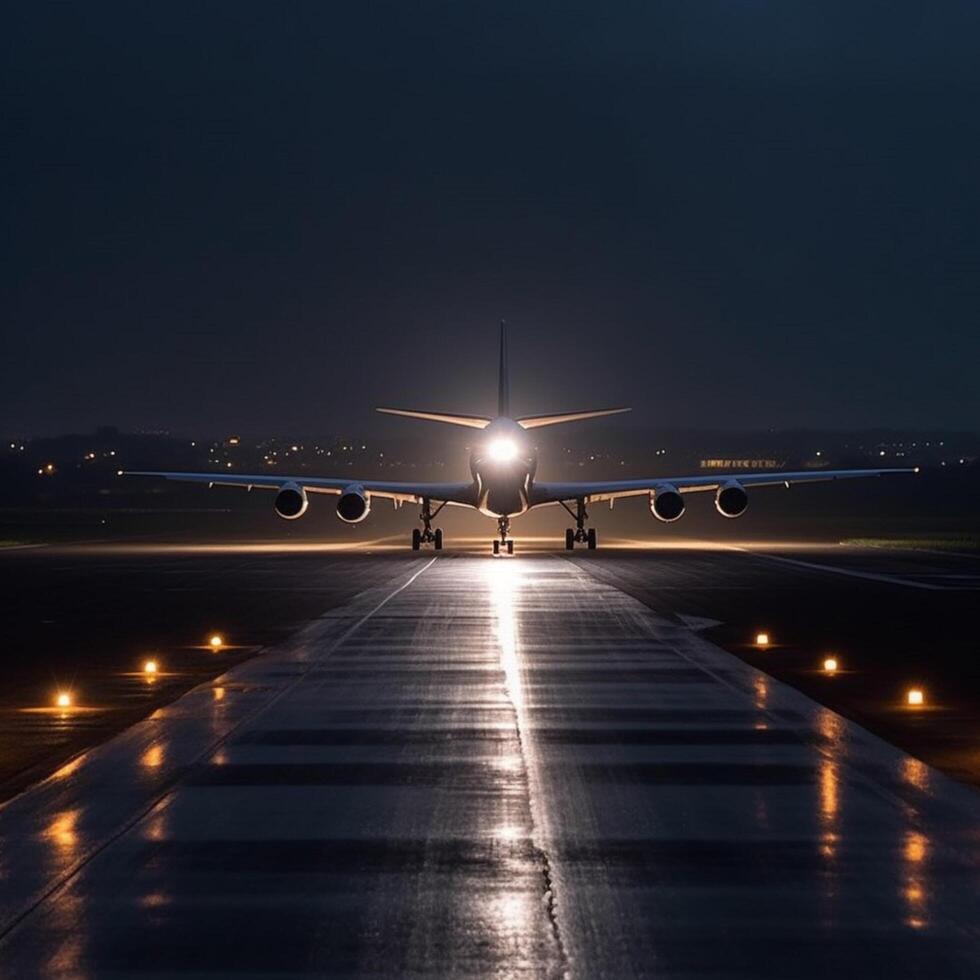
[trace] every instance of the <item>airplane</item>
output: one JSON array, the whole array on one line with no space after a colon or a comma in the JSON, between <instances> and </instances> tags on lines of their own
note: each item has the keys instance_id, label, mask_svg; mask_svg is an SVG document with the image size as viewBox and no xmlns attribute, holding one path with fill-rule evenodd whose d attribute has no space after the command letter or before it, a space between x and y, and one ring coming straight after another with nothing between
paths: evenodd
<instances>
[{"instance_id":1,"label":"airplane","mask_svg":"<svg viewBox=\"0 0 980 980\"><path fill-rule=\"evenodd\" d=\"M219 486L275 490L274 511L285 520L297 520L307 512L310 494L337 494L337 515L343 522L354 525L368 518L373 498L391 499L397 507L405 503L419 503L421 528L414 528L410 542L413 551L429 545L441 551L444 541L441 527L433 530L432 523L446 505L469 507L497 520L498 536L492 542L493 555L514 552L514 540L509 537L511 519L539 506L561 505L576 523L565 530L565 548L572 551L579 543L596 550L598 537L594 526L587 527L589 505L624 497L647 496L652 515L661 523L674 523L685 514L687 493L714 492L717 513L734 520L748 509L748 488L773 486L918 472L918 468L827 470L790 472L777 471L584 482L541 482L536 479L537 453L527 440L527 432L537 428L621 414L630 408L613 408L511 418L507 336L503 321L500 330L497 416L493 417L380 407L380 413L477 429L484 433L469 457L470 480L445 483L397 482L293 476L145 471L123 471L123 475L154 477Z\"/></svg>"}]
</instances>

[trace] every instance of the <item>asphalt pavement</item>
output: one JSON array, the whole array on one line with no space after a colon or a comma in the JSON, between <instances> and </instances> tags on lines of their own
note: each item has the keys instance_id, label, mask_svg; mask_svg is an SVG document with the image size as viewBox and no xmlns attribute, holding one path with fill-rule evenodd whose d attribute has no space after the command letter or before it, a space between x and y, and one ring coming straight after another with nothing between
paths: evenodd
<instances>
[{"instance_id":1,"label":"asphalt pavement","mask_svg":"<svg viewBox=\"0 0 980 980\"><path fill-rule=\"evenodd\" d=\"M471 555L405 556L316 618L79 756L0 808L0 962L9 976L497 976L822 977L835 975L975 977L980 971L980 840L980 796L747 661L780 651L728 652L718 644L744 642L745 625L720 618L726 603L692 600L693 590L669 592L666 568L683 554L615 556L534 555L497 560ZM935 591L772 561L764 555L732 553L715 564L732 590L747 593L755 619L790 592L766 591L737 569L781 569L805 593L810 578L903 597ZM805 623L787 620L779 629L787 658L800 654ZM889 577L915 579L915 571L890 569ZM971 581L960 579L954 596L971 592ZM793 559L830 565L824 554Z\"/></svg>"}]
</instances>

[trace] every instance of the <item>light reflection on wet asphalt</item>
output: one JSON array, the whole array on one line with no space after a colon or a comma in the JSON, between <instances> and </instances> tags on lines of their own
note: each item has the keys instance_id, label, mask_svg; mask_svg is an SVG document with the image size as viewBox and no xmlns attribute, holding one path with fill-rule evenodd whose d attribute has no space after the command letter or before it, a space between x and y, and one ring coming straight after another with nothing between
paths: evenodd
<instances>
[{"instance_id":1,"label":"light reflection on wet asphalt","mask_svg":"<svg viewBox=\"0 0 980 980\"><path fill-rule=\"evenodd\" d=\"M386 585L333 610L278 649L202 686L0 809L0 960L5 975L408 975L753 977L980 975L979 803L977 796L561 558L488 559L446 556L409 564L400 592Z\"/></svg>"}]
</instances>

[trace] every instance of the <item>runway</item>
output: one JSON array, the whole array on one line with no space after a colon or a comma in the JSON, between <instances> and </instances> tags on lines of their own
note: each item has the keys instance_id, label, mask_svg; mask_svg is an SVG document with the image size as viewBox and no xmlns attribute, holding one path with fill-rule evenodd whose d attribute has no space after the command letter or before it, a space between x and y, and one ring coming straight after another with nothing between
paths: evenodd
<instances>
[{"instance_id":1,"label":"runway","mask_svg":"<svg viewBox=\"0 0 980 980\"><path fill-rule=\"evenodd\" d=\"M980 796L710 642L665 590L648 603L642 566L544 555L499 560L451 554L411 558L265 653L198 687L0 808L0 964L8 976L412 976L756 978L843 975L976 977L980 972Z\"/></svg>"}]
</instances>

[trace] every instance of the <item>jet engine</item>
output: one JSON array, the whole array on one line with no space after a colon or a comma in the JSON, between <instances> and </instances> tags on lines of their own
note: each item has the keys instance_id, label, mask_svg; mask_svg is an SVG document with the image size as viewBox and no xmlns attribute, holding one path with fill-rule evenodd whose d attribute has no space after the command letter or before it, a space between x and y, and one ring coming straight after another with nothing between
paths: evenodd
<instances>
[{"instance_id":1,"label":"jet engine","mask_svg":"<svg viewBox=\"0 0 980 980\"><path fill-rule=\"evenodd\" d=\"M274 508L278 516L286 520L294 520L300 518L307 510L309 501L305 489L294 483L287 483L281 487L275 498Z\"/></svg>"},{"instance_id":2,"label":"jet engine","mask_svg":"<svg viewBox=\"0 0 980 980\"><path fill-rule=\"evenodd\" d=\"M649 505L653 516L663 523L670 523L676 521L683 515L685 508L685 503L681 494L673 485L664 484L657 487L650 495Z\"/></svg>"},{"instance_id":3,"label":"jet engine","mask_svg":"<svg viewBox=\"0 0 980 980\"><path fill-rule=\"evenodd\" d=\"M352 524L361 522L367 517L370 511L370 501L363 488L357 485L351 485L346 488L340 496L337 505L337 515L343 522Z\"/></svg>"},{"instance_id":4,"label":"jet engine","mask_svg":"<svg viewBox=\"0 0 980 980\"><path fill-rule=\"evenodd\" d=\"M715 500L716 510L724 517L732 519L739 517L745 512L748 504L747 492L737 481L733 480L720 485L716 493Z\"/></svg>"}]
</instances>

